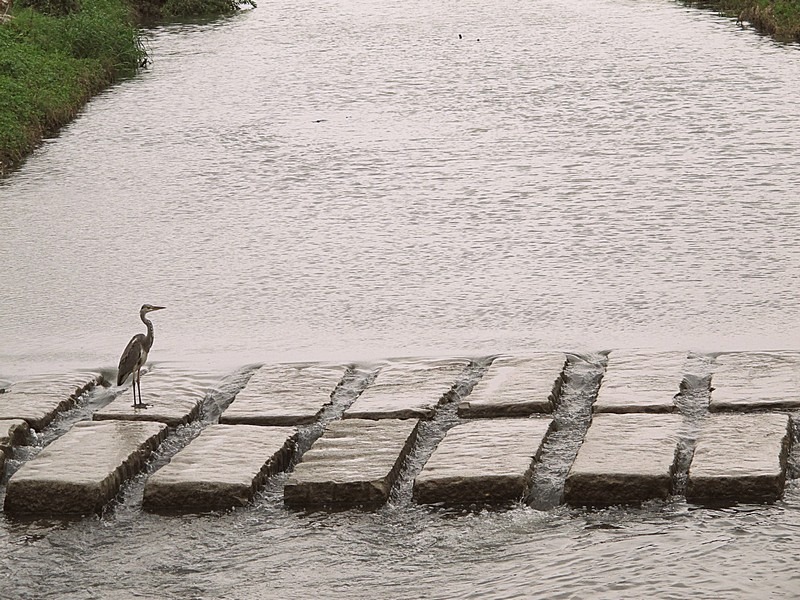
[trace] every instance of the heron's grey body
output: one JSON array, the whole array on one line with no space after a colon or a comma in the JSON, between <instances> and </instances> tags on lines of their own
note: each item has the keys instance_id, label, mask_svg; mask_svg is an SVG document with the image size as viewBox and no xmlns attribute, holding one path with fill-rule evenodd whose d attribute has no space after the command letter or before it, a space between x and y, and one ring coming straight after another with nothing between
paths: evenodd
<instances>
[{"instance_id":1,"label":"heron's grey body","mask_svg":"<svg viewBox=\"0 0 800 600\"><path fill-rule=\"evenodd\" d=\"M145 316L150 312L163 309L163 307L146 304L140 308L140 317L147 328L147 334L135 334L126 347L120 359L118 370L117 386L121 385L133 374L133 380L134 408L144 408L148 406L141 401L140 376L140 370L145 364L154 339L153 323ZM137 400L137 387L138 389L138 403Z\"/></svg>"}]
</instances>

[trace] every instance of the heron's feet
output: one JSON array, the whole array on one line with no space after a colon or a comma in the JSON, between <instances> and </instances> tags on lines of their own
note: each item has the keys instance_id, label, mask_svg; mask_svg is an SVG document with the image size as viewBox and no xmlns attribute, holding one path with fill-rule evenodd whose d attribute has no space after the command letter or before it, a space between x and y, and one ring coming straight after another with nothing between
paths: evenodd
<instances>
[{"instance_id":1,"label":"heron's feet","mask_svg":"<svg viewBox=\"0 0 800 600\"><path fill-rule=\"evenodd\" d=\"M151 404L143 403L134 403L132 406L133 408L146 409L151 406L153 406Z\"/></svg>"}]
</instances>

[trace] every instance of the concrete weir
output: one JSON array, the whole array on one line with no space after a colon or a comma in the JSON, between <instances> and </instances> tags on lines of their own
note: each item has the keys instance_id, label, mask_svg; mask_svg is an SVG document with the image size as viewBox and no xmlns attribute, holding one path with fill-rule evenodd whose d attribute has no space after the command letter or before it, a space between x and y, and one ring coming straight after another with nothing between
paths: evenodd
<instances>
[{"instance_id":1,"label":"concrete weir","mask_svg":"<svg viewBox=\"0 0 800 600\"><path fill-rule=\"evenodd\" d=\"M113 421L94 422L84 421L76 424L68 432L45 448L34 458L22 466L10 479L7 485L5 508L8 513L25 514L87 514L100 511L104 505L116 495L123 482L141 469L150 453L166 436L167 426L160 423Z\"/></svg>"},{"instance_id":2,"label":"concrete weir","mask_svg":"<svg viewBox=\"0 0 800 600\"><path fill-rule=\"evenodd\" d=\"M525 416L536 413L551 413L563 385L566 356L562 353L547 353L528 358L499 357L493 361L487 372L475 386L469 396L461 401L458 407L458 416L467 418Z\"/></svg>"},{"instance_id":3,"label":"concrete weir","mask_svg":"<svg viewBox=\"0 0 800 600\"><path fill-rule=\"evenodd\" d=\"M672 491L672 474L676 460L679 430L683 419L677 415L629 414L595 415L565 482L565 501L572 505L606 505L638 503L655 498L666 498Z\"/></svg>"},{"instance_id":4,"label":"concrete weir","mask_svg":"<svg viewBox=\"0 0 800 600\"><path fill-rule=\"evenodd\" d=\"M522 499L530 485L534 460L538 453L552 422L550 418L522 418L518 419L484 419L472 420L450 429L414 482L413 496L416 501L422 503L466 504L471 503L502 504Z\"/></svg>"},{"instance_id":5,"label":"concrete weir","mask_svg":"<svg viewBox=\"0 0 800 600\"><path fill-rule=\"evenodd\" d=\"M782 414L760 414L746 415L732 414L728 415L712 415L702 423L688 476L686 494L687 500L698 503L773 502L782 496L785 483L788 453L791 441L790 416Z\"/></svg>"},{"instance_id":6,"label":"concrete weir","mask_svg":"<svg viewBox=\"0 0 800 600\"><path fill-rule=\"evenodd\" d=\"M347 370L343 367L313 364L309 365L297 365L285 365L265 366L256 371L247 384L237 395L233 402L220 417L220 423L233 424L274 425L300 425L314 422L327 404L331 403L331 396Z\"/></svg>"},{"instance_id":7,"label":"concrete weir","mask_svg":"<svg viewBox=\"0 0 800 600\"><path fill-rule=\"evenodd\" d=\"M669 413L675 411L675 397L680 393L686 357L685 353L647 353L616 351L610 353L606 370L602 379L596 402L593 407L594 413Z\"/></svg>"},{"instance_id":8,"label":"concrete weir","mask_svg":"<svg viewBox=\"0 0 800 600\"><path fill-rule=\"evenodd\" d=\"M720 355L716 358L711 381L712 390L709 410L713 412L726 411L741 411L757 409L780 409L787 410L800 409L800 356L796 353L737 353Z\"/></svg>"},{"instance_id":9,"label":"concrete weir","mask_svg":"<svg viewBox=\"0 0 800 600\"><path fill-rule=\"evenodd\" d=\"M447 401L451 398L458 378L470 363L468 360L445 360L441 361L424 361L395 364L382 368L374 384L367 388L343 415L344 419L385 419L430 418L437 406Z\"/></svg>"},{"instance_id":10,"label":"concrete weir","mask_svg":"<svg viewBox=\"0 0 800 600\"><path fill-rule=\"evenodd\" d=\"M80 395L92 389L102 381L101 375L94 373L75 373L64 375L55 375L12 383L0 397L0 420L17 419L25 420L31 428L41 431L61 412L72 408Z\"/></svg>"},{"instance_id":11,"label":"concrete weir","mask_svg":"<svg viewBox=\"0 0 800 600\"><path fill-rule=\"evenodd\" d=\"M219 510L246 505L268 477L286 468L291 458L297 433L293 427L213 424L206 428L190 444L175 455L170 462L149 478L144 489L143 508L154 511L196 511Z\"/></svg>"},{"instance_id":12,"label":"concrete weir","mask_svg":"<svg viewBox=\"0 0 800 600\"><path fill-rule=\"evenodd\" d=\"M380 420L349 419L330 423L323 434L305 454L287 481L284 490L284 500L287 505L297 508L345 508L355 506L377 506L386 502L404 460L416 438L418 421L410 419L384 419Z\"/></svg>"},{"instance_id":13,"label":"concrete weir","mask_svg":"<svg viewBox=\"0 0 800 600\"><path fill-rule=\"evenodd\" d=\"M199 414L205 395L203 391L191 385L181 385L173 375L156 371L143 376L141 384L144 402L148 404L148 408L133 408L132 403L132 393L129 388L121 393L109 404L94 413L93 419L97 421L108 420L153 421L164 423L172 427L187 423L195 419Z\"/></svg>"}]
</instances>

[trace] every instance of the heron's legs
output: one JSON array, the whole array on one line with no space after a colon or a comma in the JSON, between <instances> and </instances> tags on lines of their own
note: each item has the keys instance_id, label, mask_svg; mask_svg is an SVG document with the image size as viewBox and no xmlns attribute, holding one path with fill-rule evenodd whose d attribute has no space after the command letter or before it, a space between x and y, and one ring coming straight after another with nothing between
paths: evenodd
<instances>
[{"instance_id":1,"label":"heron's legs","mask_svg":"<svg viewBox=\"0 0 800 600\"><path fill-rule=\"evenodd\" d=\"M140 383L140 371L138 368L134 373L133 383L132 386L134 389L134 401L133 408L146 408L149 406L147 404L143 403L142 399ZM136 393L138 387L138 404L136 398Z\"/></svg>"}]
</instances>

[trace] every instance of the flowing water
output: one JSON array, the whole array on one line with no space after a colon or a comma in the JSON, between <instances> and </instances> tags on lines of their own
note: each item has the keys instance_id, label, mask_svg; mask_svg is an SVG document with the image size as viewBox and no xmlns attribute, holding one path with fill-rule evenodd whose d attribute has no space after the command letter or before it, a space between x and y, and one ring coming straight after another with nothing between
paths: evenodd
<instances>
[{"instance_id":1,"label":"flowing water","mask_svg":"<svg viewBox=\"0 0 800 600\"><path fill-rule=\"evenodd\" d=\"M678 350L800 350L799 249L800 53L717 16L664 0L521 0L387 3L374 0L274 1L232 18L160 27L147 33L153 63L147 71L93 99L79 117L0 185L0 380L68 370L112 370L130 334L142 329L137 310L144 301L169 307L155 315L155 367L197 373L195 384L215 388L253 362L333 360L345 363L397 357L485 356L557 349L585 354L615 347ZM493 597L796 597L800 592L795 557L800 526L800 492L794 479L783 502L770 506L696 510L678 500L641 508L588 511L532 504L501 511L441 511L416 507L402 491L381 511L299 514L282 508L279 481L263 492L253 507L224 514L163 518L140 511L141 479L101 518L23 523L5 520L0 528L0 598ZM580 434L596 373L573 381L574 431ZM568 461L537 474L536 486L558 490ZM576 444L567 432L552 453L567 461ZM86 405L65 420L85 418Z\"/></svg>"}]
</instances>

